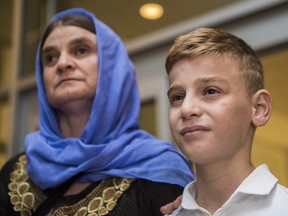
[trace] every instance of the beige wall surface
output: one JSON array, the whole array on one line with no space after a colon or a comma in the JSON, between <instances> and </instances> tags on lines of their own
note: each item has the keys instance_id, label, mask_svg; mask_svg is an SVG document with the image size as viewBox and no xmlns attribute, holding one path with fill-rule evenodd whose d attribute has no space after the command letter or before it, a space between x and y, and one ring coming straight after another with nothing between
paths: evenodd
<instances>
[{"instance_id":1,"label":"beige wall surface","mask_svg":"<svg viewBox=\"0 0 288 216\"><path fill-rule=\"evenodd\" d=\"M265 82L266 88L271 92L273 103L273 108L272 115L267 125L261 128L258 128L256 133L252 158L255 165L266 163L274 174L279 178L279 181L287 187L288 185L288 89L287 85L288 81L288 47L284 48L265 54L261 58L264 67L265 75Z\"/></svg>"}]
</instances>

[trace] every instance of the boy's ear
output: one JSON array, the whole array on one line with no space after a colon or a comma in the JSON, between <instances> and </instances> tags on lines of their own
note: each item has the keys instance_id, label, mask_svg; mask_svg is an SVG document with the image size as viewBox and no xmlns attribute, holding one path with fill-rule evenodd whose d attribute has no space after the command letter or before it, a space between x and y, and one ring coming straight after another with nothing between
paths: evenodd
<instances>
[{"instance_id":1,"label":"boy's ear","mask_svg":"<svg viewBox=\"0 0 288 216\"><path fill-rule=\"evenodd\" d=\"M265 89L260 89L254 94L252 100L253 106L252 117L252 121L253 123L256 127L263 126L267 123L270 117L272 110L272 99L270 93Z\"/></svg>"}]
</instances>

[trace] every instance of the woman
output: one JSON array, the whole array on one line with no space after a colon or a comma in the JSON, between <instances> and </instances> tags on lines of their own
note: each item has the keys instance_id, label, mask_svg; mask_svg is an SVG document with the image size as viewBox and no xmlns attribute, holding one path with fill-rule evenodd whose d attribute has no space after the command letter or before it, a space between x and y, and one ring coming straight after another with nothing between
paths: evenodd
<instances>
[{"instance_id":1,"label":"woman","mask_svg":"<svg viewBox=\"0 0 288 216\"><path fill-rule=\"evenodd\" d=\"M121 40L111 29L96 19L94 15L82 9L70 9L54 16L45 31L39 45L36 60L36 76L40 109L39 124L39 130L28 135L25 140L25 154L18 155L9 161L2 169L0 178L1 186L0 215L117 215L130 216L143 215L148 216L161 215L159 210L161 206L173 200L181 193L184 186L193 179L192 172L188 163L176 150L172 145L156 139L147 133L139 129L138 119L140 102L134 69Z\"/></svg>"}]
</instances>

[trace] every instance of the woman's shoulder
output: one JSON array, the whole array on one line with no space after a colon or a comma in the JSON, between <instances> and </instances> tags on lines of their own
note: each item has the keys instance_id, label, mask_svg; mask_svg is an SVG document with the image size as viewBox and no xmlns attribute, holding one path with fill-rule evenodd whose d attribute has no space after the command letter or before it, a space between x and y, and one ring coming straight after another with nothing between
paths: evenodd
<instances>
[{"instance_id":1,"label":"woman's shoulder","mask_svg":"<svg viewBox=\"0 0 288 216\"><path fill-rule=\"evenodd\" d=\"M135 197L137 197L138 203L142 204L141 210L145 209L147 211L145 215L162 215L159 208L173 201L179 196L181 195L183 191L183 187L179 186L179 185L161 182L156 182L148 180L142 179L138 179L134 181L131 187L131 193L135 193Z\"/></svg>"},{"instance_id":2,"label":"woman's shoulder","mask_svg":"<svg viewBox=\"0 0 288 216\"><path fill-rule=\"evenodd\" d=\"M183 191L183 187L179 186L181 185L174 184L163 182L157 182L149 180L143 179L137 179L134 184L135 184L136 187L142 188L146 190L152 190L157 191L167 189L169 191L174 190L179 191L177 190Z\"/></svg>"},{"instance_id":3,"label":"woman's shoulder","mask_svg":"<svg viewBox=\"0 0 288 216\"><path fill-rule=\"evenodd\" d=\"M160 211L160 207L176 199L182 192L183 188L180 186L166 183L156 182L151 181L143 179L130 179L127 185L125 178L116 178L124 183L121 187L125 188L125 192L121 193L121 199L117 199L117 204L113 210L109 215L126 216L134 215L143 216L149 215L150 216L158 216L162 215ZM112 194L117 194L117 191Z\"/></svg>"},{"instance_id":4,"label":"woman's shoulder","mask_svg":"<svg viewBox=\"0 0 288 216\"><path fill-rule=\"evenodd\" d=\"M181 195L183 191L183 187L179 186L179 185L162 182L158 182L142 179L137 179L134 184L134 186L138 192L142 194L146 198L150 197L151 200L151 198L166 201L164 200L169 200L173 201L175 197Z\"/></svg>"},{"instance_id":5,"label":"woman's shoulder","mask_svg":"<svg viewBox=\"0 0 288 216\"><path fill-rule=\"evenodd\" d=\"M8 180L10 177L10 173L14 170L15 166L19 161L19 160L21 157L25 157L25 155L22 151L22 153L19 153L15 155L7 161L6 162L1 169L1 180Z\"/></svg>"}]
</instances>

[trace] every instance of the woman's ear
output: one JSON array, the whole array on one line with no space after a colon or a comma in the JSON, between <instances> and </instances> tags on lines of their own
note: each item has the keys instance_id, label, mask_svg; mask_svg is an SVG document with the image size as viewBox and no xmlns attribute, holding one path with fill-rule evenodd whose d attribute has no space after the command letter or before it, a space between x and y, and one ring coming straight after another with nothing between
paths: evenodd
<instances>
[{"instance_id":1,"label":"woman's ear","mask_svg":"<svg viewBox=\"0 0 288 216\"><path fill-rule=\"evenodd\" d=\"M260 89L254 94L252 100L253 104L252 121L253 123L256 127L263 126L267 123L270 117L272 110L272 99L270 93L265 89Z\"/></svg>"}]
</instances>

